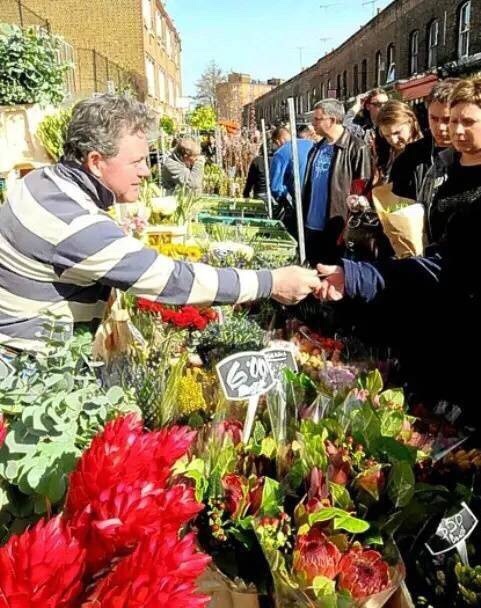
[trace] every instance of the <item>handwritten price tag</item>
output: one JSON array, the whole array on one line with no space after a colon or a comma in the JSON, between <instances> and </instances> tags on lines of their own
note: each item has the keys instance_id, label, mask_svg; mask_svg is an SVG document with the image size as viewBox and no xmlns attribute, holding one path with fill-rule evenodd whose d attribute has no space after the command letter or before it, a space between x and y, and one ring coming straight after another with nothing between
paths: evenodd
<instances>
[{"instance_id":1,"label":"handwritten price tag","mask_svg":"<svg viewBox=\"0 0 481 608\"><path fill-rule=\"evenodd\" d=\"M220 383L224 393L227 399L237 401L244 400L267 393L273 386L275 382L269 363L264 353L251 351L248 351L227 357L217 364L216 368Z\"/></svg>"},{"instance_id":2,"label":"handwritten price tag","mask_svg":"<svg viewBox=\"0 0 481 608\"><path fill-rule=\"evenodd\" d=\"M453 516L442 519L433 537L425 544L432 555L436 556L450 551L456 548L463 556L466 541L475 529L478 524L478 519L464 502L461 503L462 509Z\"/></svg>"},{"instance_id":3,"label":"handwritten price tag","mask_svg":"<svg viewBox=\"0 0 481 608\"><path fill-rule=\"evenodd\" d=\"M298 369L293 348L287 342L285 346L281 343L272 345L262 351L262 352L266 357L275 380L279 380L282 378L282 374L285 369L289 369L297 373Z\"/></svg>"}]
</instances>

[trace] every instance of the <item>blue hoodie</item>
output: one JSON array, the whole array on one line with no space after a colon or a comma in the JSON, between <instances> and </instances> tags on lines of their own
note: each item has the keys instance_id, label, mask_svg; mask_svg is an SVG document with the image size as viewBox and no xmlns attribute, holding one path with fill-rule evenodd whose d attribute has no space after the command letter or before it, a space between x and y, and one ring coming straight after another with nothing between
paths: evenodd
<instances>
[{"instance_id":1,"label":"blue hoodie","mask_svg":"<svg viewBox=\"0 0 481 608\"><path fill-rule=\"evenodd\" d=\"M279 201L286 199L289 194L294 199L294 181L292 155L292 142L287 142L280 147L273 155L270 168L271 174L271 191L274 198ZM313 141L297 138L298 148L300 176L301 188L304 181L308 156L309 152L314 144Z\"/></svg>"}]
</instances>

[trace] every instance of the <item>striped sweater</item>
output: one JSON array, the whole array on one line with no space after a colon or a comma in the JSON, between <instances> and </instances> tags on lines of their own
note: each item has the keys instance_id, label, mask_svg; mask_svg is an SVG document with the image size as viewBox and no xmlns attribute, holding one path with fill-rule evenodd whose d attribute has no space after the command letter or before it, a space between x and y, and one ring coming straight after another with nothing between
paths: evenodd
<instances>
[{"instance_id":1,"label":"striped sweater","mask_svg":"<svg viewBox=\"0 0 481 608\"><path fill-rule=\"evenodd\" d=\"M87 322L102 318L111 287L164 303L185 304L239 303L269 296L272 288L272 275L269 270L257 271L230 269L216 269L207 265L174 261L144 246L136 239L125 235L105 211L114 203L114 194L76 163L62 162L56 165L33 171L20 181L0 209L0 344L22 350L40 350L44 345L53 314L70 333L75 322Z\"/></svg>"}]
</instances>

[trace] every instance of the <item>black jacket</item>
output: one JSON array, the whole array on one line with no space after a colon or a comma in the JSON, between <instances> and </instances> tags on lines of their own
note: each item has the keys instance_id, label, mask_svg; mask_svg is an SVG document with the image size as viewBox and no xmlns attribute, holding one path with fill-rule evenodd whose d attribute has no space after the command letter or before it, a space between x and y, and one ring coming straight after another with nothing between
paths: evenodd
<instances>
[{"instance_id":1,"label":"black jacket","mask_svg":"<svg viewBox=\"0 0 481 608\"><path fill-rule=\"evenodd\" d=\"M394 162L391 171L390 180L393 185L393 191L396 195L414 200L420 200L421 189L425 175L431 167L439 153L439 149L435 149L433 137L430 134L422 139L407 145L403 153L398 156Z\"/></svg>"},{"instance_id":2,"label":"black jacket","mask_svg":"<svg viewBox=\"0 0 481 608\"><path fill-rule=\"evenodd\" d=\"M243 193L243 198L249 198L252 192L254 197L255 198L265 198L267 195L267 190L264 160L262 152L260 155L254 158L250 165Z\"/></svg>"},{"instance_id":3,"label":"black jacket","mask_svg":"<svg viewBox=\"0 0 481 608\"><path fill-rule=\"evenodd\" d=\"M345 220L347 216L347 208L346 199L350 193L353 180L364 178L369 179L371 175L371 162L369 150L365 143L354 135L346 128L340 139L334 144L335 152L329 180L328 218L331 219L340 217ZM309 209L311 194L311 178L313 161L319 148L326 140L322 140L311 149L308 158L302 199L303 203L304 217L306 220Z\"/></svg>"}]
</instances>

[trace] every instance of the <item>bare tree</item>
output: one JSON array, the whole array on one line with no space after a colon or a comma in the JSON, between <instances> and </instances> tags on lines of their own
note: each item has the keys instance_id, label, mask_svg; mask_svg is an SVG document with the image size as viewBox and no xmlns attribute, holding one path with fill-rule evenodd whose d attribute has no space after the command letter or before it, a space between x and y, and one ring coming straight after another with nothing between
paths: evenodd
<instances>
[{"instance_id":1,"label":"bare tree","mask_svg":"<svg viewBox=\"0 0 481 608\"><path fill-rule=\"evenodd\" d=\"M196 98L200 104L209 105L217 109L217 105L216 85L226 80L226 76L220 67L216 64L215 60L211 60L202 74L196 83L197 94Z\"/></svg>"}]
</instances>

